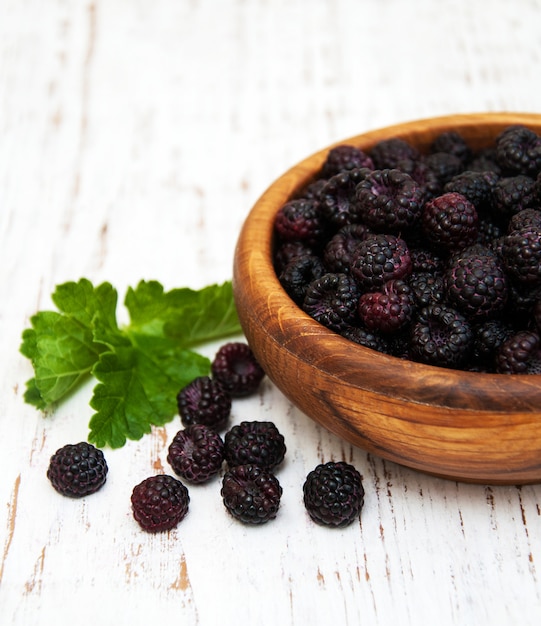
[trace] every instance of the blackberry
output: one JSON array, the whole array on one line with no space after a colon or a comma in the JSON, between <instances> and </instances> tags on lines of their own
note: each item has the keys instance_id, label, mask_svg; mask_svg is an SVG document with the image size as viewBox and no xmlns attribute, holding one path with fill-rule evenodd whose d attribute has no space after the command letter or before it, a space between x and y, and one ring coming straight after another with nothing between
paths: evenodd
<instances>
[{"instance_id":1,"label":"blackberry","mask_svg":"<svg viewBox=\"0 0 541 626\"><path fill-rule=\"evenodd\" d=\"M537 229L541 229L541 209L527 208L529 209L524 209L513 215L508 222L508 228L507 232L509 233L520 230L523 228L532 227Z\"/></svg>"},{"instance_id":2,"label":"blackberry","mask_svg":"<svg viewBox=\"0 0 541 626\"><path fill-rule=\"evenodd\" d=\"M425 205L422 216L422 225L425 235L432 245L443 249L449 252L468 246L476 241L478 233L478 215L474 205L459 193L449 192L428 201Z\"/></svg>"},{"instance_id":3,"label":"blackberry","mask_svg":"<svg viewBox=\"0 0 541 626\"><path fill-rule=\"evenodd\" d=\"M265 374L249 345L243 342L229 342L220 347L211 364L212 374L233 397L241 397L251 395L257 391Z\"/></svg>"},{"instance_id":4,"label":"blackberry","mask_svg":"<svg viewBox=\"0 0 541 626\"><path fill-rule=\"evenodd\" d=\"M226 472L223 478L221 494L226 509L234 518L245 524L263 524L275 518L279 509L282 492L282 488L277 478L270 471L259 466L250 464L251 465L240 465L233 467Z\"/></svg>"},{"instance_id":5,"label":"blackberry","mask_svg":"<svg viewBox=\"0 0 541 626\"><path fill-rule=\"evenodd\" d=\"M357 313L357 304L360 293L356 281L346 273L328 273L315 280L308 286L302 308L307 314L320 323L330 329L338 332L343 328L355 321Z\"/></svg>"},{"instance_id":6,"label":"blackberry","mask_svg":"<svg viewBox=\"0 0 541 626\"><path fill-rule=\"evenodd\" d=\"M480 172L467 170L456 175L444 185L444 193L451 192L459 193L470 201L476 208L478 212L483 209L488 209L491 205L492 191L499 180L498 175L493 172L488 171Z\"/></svg>"},{"instance_id":7,"label":"blackberry","mask_svg":"<svg viewBox=\"0 0 541 626\"><path fill-rule=\"evenodd\" d=\"M182 424L188 426L195 424L203 424L216 430L222 430L226 425L230 416L232 404L231 394L219 381L206 376L199 376L181 389L177 395L177 405Z\"/></svg>"},{"instance_id":8,"label":"blackberry","mask_svg":"<svg viewBox=\"0 0 541 626\"><path fill-rule=\"evenodd\" d=\"M287 242L287 241L278 244L274 253L274 260L275 270L278 276L283 271L290 261L298 257L308 255L316 255L313 249L302 242L298 241Z\"/></svg>"},{"instance_id":9,"label":"blackberry","mask_svg":"<svg viewBox=\"0 0 541 626\"><path fill-rule=\"evenodd\" d=\"M497 137L495 142L496 148L496 156L499 164L503 170L512 174L525 174L531 176L536 176L541 169L541 137L531 130L521 125L515 125L507 128Z\"/></svg>"},{"instance_id":10,"label":"blackberry","mask_svg":"<svg viewBox=\"0 0 541 626\"><path fill-rule=\"evenodd\" d=\"M502 242L501 253L504 267L512 279L523 285L534 287L541 285L541 228L529 227L524 227L520 229L513 231L502 238Z\"/></svg>"},{"instance_id":11,"label":"blackberry","mask_svg":"<svg viewBox=\"0 0 541 626\"><path fill-rule=\"evenodd\" d=\"M373 169L374 165L371 157L362 150L354 146L344 144L332 148L328 153L325 161L321 169L321 176L328 179L341 172L351 170L362 168L366 168Z\"/></svg>"},{"instance_id":12,"label":"blackberry","mask_svg":"<svg viewBox=\"0 0 541 626\"><path fill-rule=\"evenodd\" d=\"M478 227L477 242L491 247L495 241L503 235L503 231L499 224L494 221L490 216L480 216L478 222Z\"/></svg>"},{"instance_id":13,"label":"blackberry","mask_svg":"<svg viewBox=\"0 0 541 626\"><path fill-rule=\"evenodd\" d=\"M434 304L420 310L417 320L413 323L410 344L410 351L412 359L431 365L452 368L458 367L465 362L471 348L473 334L470 324L464 316L454 309L446 305Z\"/></svg>"},{"instance_id":14,"label":"blackberry","mask_svg":"<svg viewBox=\"0 0 541 626\"><path fill-rule=\"evenodd\" d=\"M225 435L224 443L225 459L230 468L239 465L257 465L268 470L273 470L283 461L286 451L284 438L275 425L268 421L244 421L232 427Z\"/></svg>"},{"instance_id":15,"label":"blackberry","mask_svg":"<svg viewBox=\"0 0 541 626\"><path fill-rule=\"evenodd\" d=\"M418 271L412 273L408 279L408 283L411 289L413 301L416 308L423 308L431 304L442 303L445 298L445 291L443 275L439 272Z\"/></svg>"},{"instance_id":16,"label":"blackberry","mask_svg":"<svg viewBox=\"0 0 541 626\"><path fill-rule=\"evenodd\" d=\"M380 290L369 292L362 294L359 300L359 318L369 330L385 333L394 333L409 323L412 317L414 302L412 292L409 286L404 280L395 279L386 282Z\"/></svg>"},{"instance_id":17,"label":"blackberry","mask_svg":"<svg viewBox=\"0 0 541 626\"><path fill-rule=\"evenodd\" d=\"M412 273L420 272L440 273L444 268L444 261L438 254L431 250L423 248L415 248L409 247L412 266Z\"/></svg>"},{"instance_id":18,"label":"blackberry","mask_svg":"<svg viewBox=\"0 0 541 626\"><path fill-rule=\"evenodd\" d=\"M351 264L352 255L357 246L371 232L368 227L362 224L351 224L343 227L330 239L323 250L323 262L327 272L336 273L349 273ZM318 277L314 276L314 279Z\"/></svg>"},{"instance_id":19,"label":"blackberry","mask_svg":"<svg viewBox=\"0 0 541 626\"><path fill-rule=\"evenodd\" d=\"M188 512L190 498L187 488L178 480L168 475L156 475L146 479L133 488L131 499L133 515L143 530L153 533L161 532L173 529L182 521Z\"/></svg>"},{"instance_id":20,"label":"blackberry","mask_svg":"<svg viewBox=\"0 0 541 626\"><path fill-rule=\"evenodd\" d=\"M375 169L394 169L400 161L407 160L417 160L420 156L418 149L404 139L398 138L390 138L377 142L370 151L370 155L374 164Z\"/></svg>"},{"instance_id":21,"label":"blackberry","mask_svg":"<svg viewBox=\"0 0 541 626\"><path fill-rule=\"evenodd\" d=\"M290 261L279 275L279 281L286 292L296 304L301 305L304 300L307 289L310 283L324 275L327 271L324 263L320 257L313 254L306 254L294 258Z\"/></svg>"},{"instance_id":22,"label":"blackberry","mask_svg":"<svg viewBox=\"0 0 541 626\"><path fill-rule=\"evenodd\" d=\"M288 202L280 208L276 215L274 223L274 227L281 240L286 241L301 241L311 246L318 244L324 235L325 228L323 219L319 212L316 200L304 199L295 199Z\"/></svg>"},{"instance_id":23,"label":"blackberry","mask_svg":"<svg viewBox=\"0 0 541 626\"><path fill-rule=\"evenodd\" d=\"M87 442L80 442L76 444L67 444L56 451L51 457L47 472L47 476L55 490L66 497L79 498L94 493L100 489L106 481L108 467L103 452Z\"/></svg>"},{"instance_id":24,"label":"blackberry","mask_svg":"<svg viewBox=\"0 0 541 626\"><path fill-rule=\"evenodd\" d=\"M303 499L305 507L311 519L318 524L329 527L341 528L350 524L360 515L364 502L364 490L360 473L350 464L343 462L329 462L319 465L307 475L303 488Z\"/></svg>"},{"instance_id":25,"label":"blackberry","mask_svg":"<svg viewBox=\"0 0 541 626\"><path fill-rule=\"evenodd\" d=\"M491 197L491 204L494 214L506 220L516 213L524 209L539 206L534 189L535 182L532 178L522 175L517 176L501 178L495 185L492 190Z\"/></svg>"},{"instance_id":26,"label":"blackberry","mask_svg":"<svg viewBox=\"0 0 541 626\"><path fill-rule=\"evenodd\" d=\"M397 169L371 170L356 186L356 209L360 221L366 224L376 232L400 233L413 227L420 217L425 196L424 192L417 182L407 174Z\"/></svg>"},{"instance_id":27,"label":"blackberry","mask_svg":"<svg viewBox=\"0 0 541 626\"><path fill-rule=\"evenodd\" d=\"M355 215L356 195L356 188L358 183L366 177L367 172L372 171L365 169L350 169L339 173L331 177L321 189L319 197L319 209L323 217L335 227L339 228L345 225L356 221Z\"/></svg>"},{"instance_id":28,"label":"blackberry","mask_svg":"<svg viewBox=\"0 0 541 626\"><path fill-rule=\"evenodd\" d=\"M441 133L433 140L430 146L430 153L437 153L439 152L452 154L458 158L459 158L464 168L473 155L472 150L462 135L457 130L449 130Z\"/></svg>"},{"instance_id":29,"label":"blackberry","mask_svg":"<svg viewBox=\"0 0 541 626\"><path fill-rule=\"evenodd\" d=\"M383 337L380 333L372 331L362 326L359 325L355 326L349 326L341 332L341 335L351 341L359 345L384 353L389 353L389 346L387 338Z\"/></svg>"},{"instance_id":30,"label":"blackberry","mask_svg":"<svg viewBox=\"0 0 541 626\"><path fill-rule=\"evenodd\" d=\"M352 257L351 273L363 290L371 290L380 287L386 282L394 278L403 279L411 273L412 266L409 250L405 241L399 237L391 234L374 234L366 237L357 247Z\"/></svg>"},{"instance_id":31,"label":"blackberry","mask_svg":"<svg viewBox=\"0 0 541 626\"><path fill-rule=\"evenodd\" d=\"M424 195L425 201L437 195L441 195L442 187L439 179L435 172L425 163L420 159L416 159L406 159L399 161L396 165L396 169L408 174L419 186Z\"/></svg>"},{"instance_id":32,"label":"blackberry","mask_svg":"<svg viewBox=\"0 0 541 626\"><path fill-rule=\"evenodd\" d=\"M495 316L502 311L507 301L508 293L507 277L495 256L475 256L466 254L453 261L444 274L444 284L449 304L471 319L484 319Z\"/></svg>"},{"instance_id":33,"label":"blackberry","mask_svg":"<svg viewBox=\"0 0 541 626\"><path fill-rule=\"evenodd\" d=\"M532 331L523 330L517 332L502 343L496 357L496 364L497 372L503 374L541 374L541 345L539 333Z\"/></svg>"},{"instance_id":34,"label":"blackberry","mask_svg":"<svg viewBox=\"0 0 541 626\"><path fill-rule=\"evenodd\" d=\"M292 199L318 200L322 189L326 183L326 178L317 178L310 182L297 193Z\"/></svg>"},{"instance_id":35,"label":"blackberry","mask_svg":"<svg viewBox=\"0 0 541 626\"><path fill-rule=\"evenodd\" d=\"M474 337L472 347L472 358L474 362L487 364L492 372L495 370L495 359L498 351L503 342L509 338L513 332L510 326L503 321L498 319L491 319L474 325L473 329Z\"/></svg>"},{"instance_id":36,"label":"blackberry","mask_svg":"<svg viewBox=\"0 0 541 626\"><path fill-rule=\"evenodd\" d=\"M463 165L460 158L450 153L442 152L434 152L423 157L423 161L434 173L439 183L442 187L463 170Z\"/></svg>"},{"instance_id":37,"label":"blackberry","mask_svg":"<svg viewBox=\"0 0 541 626\"><path fill-rule=\"evenodd\" d=\"M219 472L223 464L225 452L223 440L217 432L202 424L193 424L176 433L168 449L167 460L177 475L191 483L198 484L206 482Z\"/></svg>"},{"instance_id":38,"label":"blackberry","mask_svg":"<svg viewBox=\"0 0 541 626\"><path fill-rule=\"evenodd\" d=\"M478 151L473 157L468 164L468 169L472 171L485 172L489 171L499 176L500 176L502 172L501 168L497 162L496 151L492 146Z\"/></svg>"}]
</instances>

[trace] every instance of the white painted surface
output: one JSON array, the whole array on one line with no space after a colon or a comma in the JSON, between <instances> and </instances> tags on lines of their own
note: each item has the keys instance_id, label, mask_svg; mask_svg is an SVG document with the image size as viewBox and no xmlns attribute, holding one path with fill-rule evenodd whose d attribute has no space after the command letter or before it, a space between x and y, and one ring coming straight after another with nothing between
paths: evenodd
<instances>
[{"instance_id":1,"label":"white painted surface","mask_svg":"<svg viewBox=\"0 0 541 626\"><path fill-rule=\"evenodd\" d=\"M129 498L133 486L148 475L168 470L167 445L180 426L179 419L118 451L106 451L110 472L105 488L80 502L60 497L44 476L50 456L62 444L86 439L91 385L46 418L23 402L24 383L32 374L29 363L18 352L21 334L33 312L51 306L50 294L56 284L86 276L96 283L107 279L123 292L143 278L160 280L167 287L199 287L230 278L234 246L242 222L257 197L287 167L328 143L388 124L434 115L489 110L541 111L541 1L313 0L95 0L0 0L0 476L0 624L120 623L239 624L487 625L538 625L541 620L541 486L489 487L460 484L429 477L373 457L329 435L300 413L267 380L258 396L234 403L233 419L272 419L287 438L287 461L277 474L285 490L278 519L262 528L245 528L226 514L219 495L220 481L192 489L190 513L175 531L153 537L142 532L131 517ZM343 459L355 464L363 476L367 498L360 522L337 532L312 525L303 510L301 488L306 474L320 461ZM219 344L204 348L210 357Z\"/></svg>"}]
</instances>

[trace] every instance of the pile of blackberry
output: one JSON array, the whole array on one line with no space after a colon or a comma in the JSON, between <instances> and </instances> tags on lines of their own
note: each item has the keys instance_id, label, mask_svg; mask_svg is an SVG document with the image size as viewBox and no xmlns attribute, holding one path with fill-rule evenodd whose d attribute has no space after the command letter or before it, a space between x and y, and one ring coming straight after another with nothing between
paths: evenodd
<instances>
[{"instance_id":1,"label":"pile of blackberry","mask_svg":"<svg viewBox=\"0 0 541 626\"><path fill-rule=\"evenodd\" d=\"M260 525L276 518L283 490L275 473L284 460L286 452L285 439L272 421L243 421L227 430L222 438L219 431L227 426L233 397L242 397L256 393L264 373L247 343L236 342L222 345L211 364L212 377L198 377L181 390L177 397L179 412L184 428L176 433L168 448L167 460L177 478L166 473L147 477L133 488L131 498L133 516L143 530L152 534L174 529L188 514L190 499L188 487L184 483L199 485L207 483L221 472L225 464L220 493L225 509L236 520L249 525ZM364 491L359 472L346 463L320 465L309 474L303 489L305 507L311 519L322 525L340 527L350 524L359 514L363 504ZM50 459L47 475L53 487L62 495L79 498L98 491L105 483L108 467L102 451L85 442L61 447Z\"/></svg>"},{"instance_id":2,"label":"pile of blackberry","mask_svg":"<svg viewBox=\"0 0 541 626\"><path fill-rule=\"evenodd\" d=\"M383 140L366 151L345 144L331 149L317 175L278 210L274 224L274 267L285 292L313 319L356 343L396 357L454 369L503 374L537 374L541 368L541 136L521 125L506 127L488 147L475 151L458 131L446 131L436 137L424 154L401 137Z\"/></svg>"}]
</instances>

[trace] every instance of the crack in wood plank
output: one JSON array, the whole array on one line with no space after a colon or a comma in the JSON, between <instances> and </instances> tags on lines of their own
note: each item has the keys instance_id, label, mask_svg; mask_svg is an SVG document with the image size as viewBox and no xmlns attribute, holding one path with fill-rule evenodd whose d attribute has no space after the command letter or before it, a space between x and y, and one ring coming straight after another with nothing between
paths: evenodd
<instances>
[{"instance_id":1,"label":"crack in wood plank","mask_svg":"<svg viewBox=\"0 0 541 626\"><path fill-rule=\"evenodd\" d=\"M7 532L7 537L5 542L2 560L0 564L0 584L1 584L5 568L5 564L7 559L12 542L15 529L19 491L21 479L21 473L15 479L10 501L8 505Z\"/></svg>"}]
</instances>

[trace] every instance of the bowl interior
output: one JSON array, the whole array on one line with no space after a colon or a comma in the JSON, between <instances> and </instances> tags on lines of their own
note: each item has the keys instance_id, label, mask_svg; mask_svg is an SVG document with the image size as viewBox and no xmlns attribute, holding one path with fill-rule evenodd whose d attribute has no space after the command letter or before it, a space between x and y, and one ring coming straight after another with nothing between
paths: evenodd
<instances>
[{"instance_id":1,"label":"bowl interior","mask_svg":"<svg viewBox=\"0 0 541 626\"><path fill-rule=\"evenodd\" d=\"M328 146L294 166L270 186L253 208L243 226L236 248L234 266L234 292L240 319L249 343L269 376L291 401L310 417L352 443L386 458L427 472L455 479L490 483L535 482L541 479L541 375L521 376L482 374L429 366L388 356L353 343L324 327L304 313L288 296L279 283L272 261L274 218L279 208L314 177L332 146ZM541 114L494 113L442 117L396 125L337 142L333 145L347 143L368 150L381 139L401 136L425 152L435 137L446 130L458 130L474 149L488 147L503 129L512 124L523 124L541 134Z\"/></svg>"}]
</instances>

